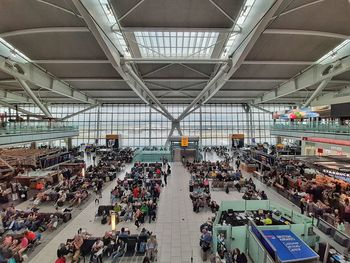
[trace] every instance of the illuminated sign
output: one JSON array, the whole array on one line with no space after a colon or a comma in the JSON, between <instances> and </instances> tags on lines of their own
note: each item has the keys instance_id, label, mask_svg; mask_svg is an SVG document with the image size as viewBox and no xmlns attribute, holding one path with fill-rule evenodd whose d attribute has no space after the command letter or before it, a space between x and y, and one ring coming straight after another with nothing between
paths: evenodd
<instances>
[{"instance_id":1,"label":"illuminated sign","mask_svg":"<svg viewBox=\"0 0 350 263\"><path fill-rule=\"evenodd\" d=\"M182 136L181 141L181 146L183 147L187 147L189 143L189 141L188 136Z\"/></svg>"}]
</instances>

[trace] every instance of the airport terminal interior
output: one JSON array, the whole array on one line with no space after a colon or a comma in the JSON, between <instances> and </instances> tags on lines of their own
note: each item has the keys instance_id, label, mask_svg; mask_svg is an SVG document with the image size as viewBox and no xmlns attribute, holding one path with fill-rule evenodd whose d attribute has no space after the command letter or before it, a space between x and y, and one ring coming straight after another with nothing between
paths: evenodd
<instances>
[{"instance_id":1,"label":"airport terminal interior","mask_svg":"<svg viewBox=\"0 0 350 263\"><path fill-rule=\"evenodd\" d=\"M150 262L169 263L350 263L350 0L0 0L0 263L146 263Z\"/></svg>"}]
</instances>

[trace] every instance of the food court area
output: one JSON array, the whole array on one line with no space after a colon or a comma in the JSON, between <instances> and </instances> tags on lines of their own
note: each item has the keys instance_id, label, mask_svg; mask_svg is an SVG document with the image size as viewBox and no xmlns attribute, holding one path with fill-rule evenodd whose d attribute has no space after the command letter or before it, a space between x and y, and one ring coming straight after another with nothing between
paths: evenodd
<instances>
[{"instance_id":1,"label":"food court area","mask_svg":"<svg viewBox=\"0 0 350 263\"><path fill-rule=\"evenodd\" d=\"M350 263L350 0L0 0L0 263L235 263Z\"/></svg>"}]
</instances>

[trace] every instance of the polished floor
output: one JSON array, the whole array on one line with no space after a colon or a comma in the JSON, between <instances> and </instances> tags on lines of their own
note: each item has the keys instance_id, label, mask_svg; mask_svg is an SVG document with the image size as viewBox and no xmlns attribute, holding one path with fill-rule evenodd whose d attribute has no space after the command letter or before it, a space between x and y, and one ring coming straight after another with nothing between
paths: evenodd
<instances>
[{"instance_id":1,"label":"polished floor","mask_svg":"<svg viewBox=\"0 0 350 263\"><path fill-rule=\"evenodd\" d=\"M199 226L214 214L209 211L202 211L199 213L194 213L192 209L192 205L189 195L188 183L190 175L180 163L172 163L172 174L168 179L168 185L163 188L159 202L158 215L156 222L149 224L147 223L142 226L156 234L159 246L158 262L165 263L179 263L202 262L200 255L199 242L200 233ZM80 227L85 229L95 236L102 236L104 232L110 230L110 226L106 225L101 225L100 220L93 220L98 207L94 203L92 198L89 203L79 213L76 217L66 224L61 227L48 242L44 240L42 245L39 247L34 256L29 255L29 263L35 263L42 262L49 263L54 262L56 258L56 251L60 243L64 243L68 238L72 238ZM242 195L236 191L230 191L229 195L222 191L212 191L212 199L220 203L223 200L241 200ZM264 189L271 200L282 204L291 208L293 207L291 203L272 190L256 181L258 189ZM103 190L103 197L100 201L100 204L109 204L111 190L115 185L114 181ZM122 227L128 227L132 233L138 233L138 231L133 223L123 222L117 225L118 230ZM141 258L129 258L118 262L139 262ZM215 160L217 158L215 154L208 154L207 159ZM123 176L125 172L121 172L119 176ZM107 259L102 262L111 262ZM130 170L130 165L126 170Z\"/></svg>"}]
</instances>

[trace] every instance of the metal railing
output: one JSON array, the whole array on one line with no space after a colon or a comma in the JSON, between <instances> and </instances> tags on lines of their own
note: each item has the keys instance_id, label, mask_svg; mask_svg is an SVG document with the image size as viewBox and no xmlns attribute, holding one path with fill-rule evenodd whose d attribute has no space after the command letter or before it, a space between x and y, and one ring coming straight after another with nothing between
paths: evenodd
<instances>
[{"instance_id":1,"label":"metal railing","mask_svg":"<svg viewBox=\"0 0 350 263\"><path fill-rule=\"evenodd\" d=\"M69 125L69 123L65 122L50 122L52 123L44 122L5 122L7 123L2 123L0 127L0 136L17 135L21 134L38 133L60 132L73 131L78 131L78 127L76 126Z\"/></svg>"},{"instance_id":2,"label":"metal railing","mask_svg":"<svg viewBox=\"0 0 350 263\"><path fill-rule=\"evenodd\" d=\"M312 123L297 123L295 122L293 123L275 124L270 127L271 130L286 131L296 131L313 132L330 133L335 134L333 133L340 134L350 134L350 126L346 125L342 125L331 123L316 123L318 122Z\"/></svg>"}]
</instances>

